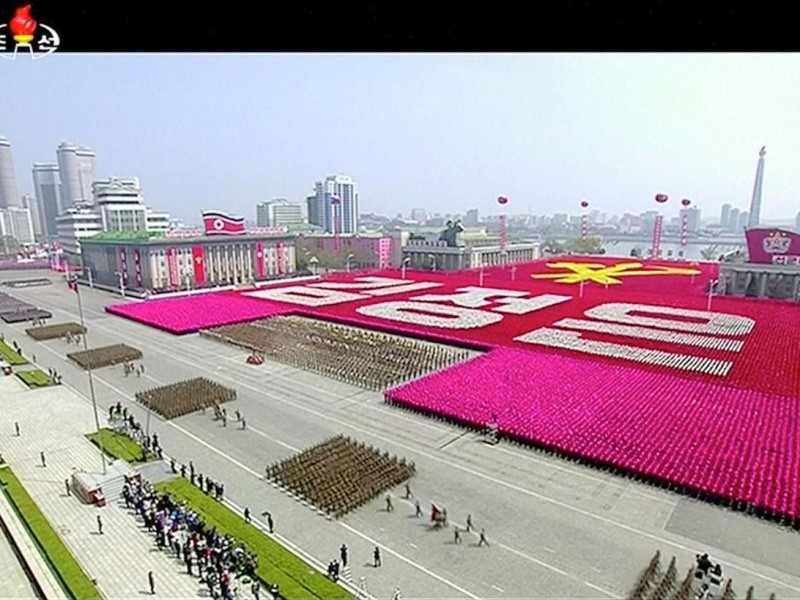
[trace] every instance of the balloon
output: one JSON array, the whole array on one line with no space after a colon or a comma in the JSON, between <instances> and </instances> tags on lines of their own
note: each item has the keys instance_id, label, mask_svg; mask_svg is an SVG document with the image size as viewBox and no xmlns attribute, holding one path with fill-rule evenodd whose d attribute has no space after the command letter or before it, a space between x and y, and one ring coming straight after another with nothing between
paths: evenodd
<instances>
[{"instance_id":1,"label":"balloon","mask_svg":"<svg viewBox=\"0 0 800 600\"><path fill-rule=\"evenodd\" d=\"M581 202L581 207L584 208L588 208L589 204L587 200L586 202L585 200Z\"/></svg>"},{"instance_id":2,"label":"balloon","mask_svg":"<svg viewBox=\"0 0 800 600\"><path fill-rule=\"evenodd\" d=\"M691 203L691 200L686 198L684 198L681 202L681 203L684 207L688 207Z\"/></svg>"},{"instance_id":3,"label":"balloon","mask_svg":"<svg viewBox=\"0 0 800 600\"><path fill-rule=\"evenodd\" d=\"M664 194L657 194L655 197L656 202L661 203L666 203L668 199L668 195Z\"/></svg>"},{"instance_id":4,"label":"balloon","mask_svg":"<svg viewBox=\"0 0 800 600\"><path fill-rule=\"evenodd\" d=\"M498 204L503 205L507 204L508 202L508 198L504 196L499 196L497 200Z\"/></svg>"}]
</instances>

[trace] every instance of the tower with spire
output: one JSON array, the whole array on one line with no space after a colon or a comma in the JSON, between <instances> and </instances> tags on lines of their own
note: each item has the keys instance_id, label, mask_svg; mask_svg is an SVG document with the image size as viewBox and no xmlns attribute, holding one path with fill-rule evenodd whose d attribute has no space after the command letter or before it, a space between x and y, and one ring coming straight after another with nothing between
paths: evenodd
<instances>
[{"instance_id":1,"label":"tower with spire","mask_svg":"<svg viewBox=\"0 0 800 600\"><path fill-rule=\"evenodd\" d=\"M766 151L764 146L760 150L754 187L749 214L747 224L748 229L759 226L760 218L762 189L764 166L764 158Z\"/></svg>"}]
</instances>

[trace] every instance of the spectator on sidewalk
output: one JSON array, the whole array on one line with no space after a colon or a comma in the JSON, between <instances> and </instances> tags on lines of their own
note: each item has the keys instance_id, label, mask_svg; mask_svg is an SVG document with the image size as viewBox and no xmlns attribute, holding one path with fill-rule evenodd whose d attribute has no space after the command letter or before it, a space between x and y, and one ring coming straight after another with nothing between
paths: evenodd
<instances>
[{"instance_id":1,"label":"spectator on sidewalk","mask_svg":"<svg viewBox=\"0 0 800 600\"><path fill-rule=\"evenodd\" d=\"M381 555L380 548L376 546L373 553L374 562L373 565L376 568L382 566Z\"/></svg>"},{"instance_id":2,"label":"spectator on sidewalk","mask_svg":"<svg viewBox=\"0 0 800 600\"><path fill-rule=\"evenodd\" d=\"M155 580L153 571L149 571L148 574L148 581L151 595L155 595Z\"/></svg>"}]
</instances>

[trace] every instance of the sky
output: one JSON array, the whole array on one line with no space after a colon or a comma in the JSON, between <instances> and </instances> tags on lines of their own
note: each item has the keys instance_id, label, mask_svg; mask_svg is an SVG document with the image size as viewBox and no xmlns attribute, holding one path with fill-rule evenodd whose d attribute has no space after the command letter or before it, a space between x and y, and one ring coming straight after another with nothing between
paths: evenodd
<instances>
[{"instance_id":1,"label":"sky","mask_svg":"<svg viewBox=\"0 0 800 600\"><path fill-rule=\"evenodd\" d=\"M590 208L611 214L654 210L656 192L671 196L664 213L676 217L681 198L690 198L706 218L717 218L724 203L748 210L760 147L767 146L762 207L763 220L793 218L800 210L800 54L174 54L82 55L57 52L41 60L0 61L0 135L10 138L19 192L32 192L31 163L56 161L56 146L62 141L88 146L97 153L98 177L140 177L146 204L190 223L199 223L201 209L219 209L254 219L256 203L280 197L303 203L317 181L331 174L351 175L359 186L360 210L393 216L418 207L444 214L478 208L481 215L498 214L497 196L508 196L507 214L579 213L581 199L589 200Z\"/></svg>"}]
</instances>

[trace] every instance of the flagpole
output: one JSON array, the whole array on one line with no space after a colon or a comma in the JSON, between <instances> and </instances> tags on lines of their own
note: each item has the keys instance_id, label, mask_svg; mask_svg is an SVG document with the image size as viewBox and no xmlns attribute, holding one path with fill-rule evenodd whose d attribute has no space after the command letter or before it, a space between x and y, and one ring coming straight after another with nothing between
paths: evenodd
<instances>
[{"instance_id":1,"label":"flagpole","mask_svg":"<svg viewBox=\"0 0 800 600\"><path fill-rule=\"evenodd\" d=\"M87 368L90 393L97 433L97 438L100 452L103 474L105 475L107 471L104 449L100 427L95 391L91 366ZM85 324L80 293L77 280L73 282L75 292L77 297L79 313L80 323L83 329L83 340L84 350L88 350L87 331Z\"/></svg>"}]
</instances>

